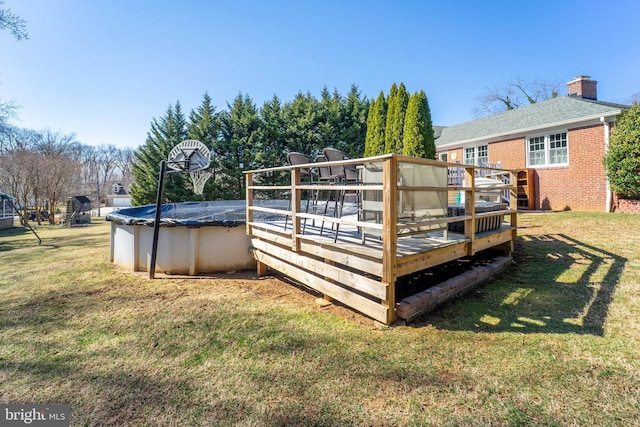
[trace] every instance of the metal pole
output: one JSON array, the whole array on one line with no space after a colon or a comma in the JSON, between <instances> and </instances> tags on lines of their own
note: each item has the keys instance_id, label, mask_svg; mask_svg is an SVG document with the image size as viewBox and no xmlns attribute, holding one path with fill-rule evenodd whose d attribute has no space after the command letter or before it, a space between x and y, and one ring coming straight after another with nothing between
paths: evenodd
<instances>
[{"instance_id":1,"label":"metal pole","mask_svg":"<svg viewBox=\"0 0 640 427\"><path fill-rule=\"evenodd\" d=\"M99 170L96 175L97 203L97 216L100 217L100 193L99 174Z\"/></svg>"},{"instance_id":2,"label":"metal pole","mask_svg":"<svg viewBox=\"0 0 640 427\"><path fill-rule=\"evenodd\" d=\"M159 234L161 214L164 180L166 169L166 161L162 160L160 163L160 170L159 175L157 197L153 239L152 246L151 260L149 274L150 279L155 279L155 273L157 253L157 247Z\"/></svg>"}]
</instances>

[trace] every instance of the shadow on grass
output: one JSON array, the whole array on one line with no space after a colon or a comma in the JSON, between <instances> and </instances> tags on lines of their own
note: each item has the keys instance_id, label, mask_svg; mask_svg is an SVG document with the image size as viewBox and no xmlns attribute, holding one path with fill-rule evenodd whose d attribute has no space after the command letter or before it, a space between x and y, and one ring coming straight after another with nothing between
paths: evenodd
<instances>
[{"instance_id":1,"label":"shadow on grass","mask_svg":"<svg viewBox=\"0 0 640 427\"><path fill-rule=\"evenodd\" d=\"M617 284L626 264L627 259L609 251L595 247L562 234L551 234L536 236L520 236L516 244L515 265L492 282L446 304L441 307L414 320L411 325L417 327L428 324L444 330L465 330L483 332L566 333L588 334L602 336L607 315Z\"/></svg>"},{"instance_id":2,"label":"shadow on grass","mask_svg":"<svg viewBox=\"0 0 640 427\"><path fill-rule=\"evenodd\" d=\"M35 396L70 404L74 413L74 425L145 425L160 414L165 425L222 425L232 425L231 420L245 420L247 425L308 425L312 419L316 425L347 425L352 424L332 398L308 402L305 393L314 387L313 371L323 368L328 375L343 363L356 368L368 359L358 351L348 350L343 360L325 368L325 351L336 347L332 328L308 331L300 326L303 318L297 311L283 311L277 307L258 309L250 304L239 303L228 306L207 303L192 309L193 295L174 294L185 302L176 306L162 305L165 300L157 295L158 310L136 312L134 308L151 296L115 292L109 285L98 288L78 289L70 288L37 296L23 303L13 302L10 311L0 310L1 341L4 350L0 352L0 377L6 376L19 384L30 383ZM310 360L311 367L303 363L301 372L281 364L280 360ZM255 408L253 404L266 398L272 399L267 412ZM370 382L375 373L366 370L362 374ZM212 379L210 385L201 379L202 374ZM19 403L14 394L10 400Z\"/></svg>"},{"instance_id":3,"label":"shadow on grass","mask_svg":"<svg viewBox=\"0 0 640 427\"><path fill-rule=\"evenodd\" d=\"M3 371L13 376L23 376L33 383L36 388L50 388L55 384L74 383L74 390L81 395L67 395L64 401L73 408L74 425L144 425L164 411L170 410L178 424L189 425L198 420L209 419L213 424L218 420L240 418L247 409L243 402L238 399L211 396L204 402L197 399L198 392L189 380L146 372L131 370L127 370L125 366L109 371L99 369L81 370L82 360L76 357L67 356L27 362L12 361L0 364ZM190 400L193 406L189 407L190 399L183 396L195 396ZM88 401L82 395L94 397ZM180 406L176 405L175 399L180 399Z\"/></svg>"},{"instance_id":4,"label":"shadow on grass","mask_svg":"<svg viewBox=\"0 0 640 427\"><path fill-rule=\"evenodd\" d=\"M94 234L95 228L89 230L83 227L80 232L74 234L64 235L57 233L63 230L62 226L56 225L43 224L42 226L33 225L42 241L40 245L37 238L27 227L15 227L0 230L0 252L8 253L12 251L40 246L44 248L53 249L76 246L81 247L90 247L105 241L103 236Z\"/></svg>"},{"instance_id":5,"label":"shadow on grass","mask_svg":"<svg viewBox=\"0 0 640 427\"><path fill-rule=\"evenodd\" d=\"M23 227L14 227L0 230L0 252L3 252L15 249L21 247L38 245L38 241L31 231ZM32 239L27 238L31 235ZM14 239L19 237L19 240Z\"/></svg>"}]
</instances>

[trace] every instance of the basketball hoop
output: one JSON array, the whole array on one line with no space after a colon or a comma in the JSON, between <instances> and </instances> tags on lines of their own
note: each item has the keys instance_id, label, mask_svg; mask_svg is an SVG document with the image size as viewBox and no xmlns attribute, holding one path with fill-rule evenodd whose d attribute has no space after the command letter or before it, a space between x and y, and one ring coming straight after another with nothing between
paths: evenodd
<instances>
[{"instance_id":1,"label":"basketball hoop","mask_svg":"<svg viewBox=\"0 0 640 427\"><path fill-rule=\"evenodd\" d=\"M153 236L151 258L149 270L149 276L152 280L155 276L156 264L162 206L162 197L164 189L164 181L167 170L167 166L172 169L174 173L186 172L190 173L194 186L194 193L199 194L203 193L204 185L211 175L211 173L203 171L210 165L210 151L202 142L195 140L185 140L176 145L170 152L167 161L163 160L160 163L160 167Z\"/></svg>"},{"instance_id":2,"label":"basketball hoop","mask_svg":"<svg viewBox=\"0 0 640 427\"><path fill-rule=\"evenodd\" d=\"M177 172L193 172L205 169L209 166L211 154L209 150L202 142L195 140L185 140L174 147L170 152L168 157L167 166Z\"/></svg>"},{"instance_id":3,"label":"basketball hoop","mask_svg":"<svg viewBox=\"0 0 640 427\"><path fill-rule=\"evenodd\" d=\"M201 170L197 170L189 173L191 177L193 184L193 189L194 193L202 196L205 184L209 179L212 175L212 173L208 171Z\"/></svg>"}]
</instances>

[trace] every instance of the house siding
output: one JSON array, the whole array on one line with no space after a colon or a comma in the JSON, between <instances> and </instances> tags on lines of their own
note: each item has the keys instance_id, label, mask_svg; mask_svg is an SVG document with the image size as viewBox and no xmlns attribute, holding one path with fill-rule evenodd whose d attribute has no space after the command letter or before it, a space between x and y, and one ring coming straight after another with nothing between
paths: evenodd
<instances>
[{"instance_id":1,"label":"house siding","mask_svg":"<svg viewBox=\"0 0 640 427\"><path fill-rule=\"evenodd\" d=\"M528 149L527 138L544 136L548 145L548 135L567 132L568 164L560 165L542 165L530 168L535 186L533 206L537 209L592 211L606 211L611 198L607 196L607 179L603 161L605 153L605 130L612 128L617 117L630 106L620 104L597 101L596 82L587 76L578 76L568 84L568 96L558 97L504 112L439 129L436 144L440 151L457 152L463 161L462 151L466 147L488 145L488 159L491 164L500 164L506 169L517 170L527 168ZM547 145L545 155L548 162L549 149ZM614 202L611 207L617 207Z\"/></svg>"},{"instance_id":2,"label":"house siding","mask_svg":"<svg viewBox=\"0 0 640 427\"><path fill-rule=\"evenodd\" d=\"M625 213L640 214L640 200L636 199L627 199L616 197L614 197L614 204L616 212Z\"/></svg>"},{"instance_id":3,"label":"house siding","mask_svg":"<svg viewBox=\"0 0 640 427\"><path fill-rule=\"evenodd\" d=\"M443 150L438 150L436 154L436 158L440 158L439 157L440 154L445 153L448 155L448 162L451 163L463 163L464 159L463 158L463 152L462 148L455 148L457 149ZM455 152L455 157L454 155Z\"/></svg>"},{"instance_id":4,"label":"house siding","mask_svg":"<svg viewBox=\"0 0 640 427\"><path fill-rule=\"evenodd\" d=\"M567 133L569 162L568 166L549 167L534 167L535 193L535 209L554 210L605 211L606 197L606 174L603 163L605 151L604 144L604 124L599 124L568 129ZM488 142L489 162L494 164L500 162L505 169L523 169L527 167L526 160L526 137L519 137L510 139ZM463 161L463 149L455 148L447 151L450 159L453 152L458 154L458 160ZM538 134L547 132L542 129Z\"/></svg>"},{"instance_id":5,"label":"house siding","mask_svg":"<svg viewBox=\"0 0 640 427\"><path fill-rule=\"evenodd\" d=\"M578 150L580 162L577 171L578 176L583 176L579 181L580 185L585 196L582 204L578 203L576 210L604 211L606 207L607 179L604 163L605 152L604 133L604 124L574 130L569 134L574 134L583 144Z\"/></svg>"},{"instance_id":6,"label":"house siding","mask_svg":"<svg viewBox=\"0 0 640 427\"><path fill-rule=\"evenodd\" d=\"M535 190L535 209L553 210L603 211L605 207L606 195L606 174L603 164L604 152L604 128L601 124L571 129L568 130L568 144L569 162L568 166L534 168ZM517 169L526 168L526 147L525 138L497 142L490 145L489 154L492 162L502 161L503 167L511 169Z\"/></svg>"},{"instance_id":7,"label":"house siding","mask_svg":"<svg viewBox=\"0 0 640 427\"><path fill-rule=\"evenodd\" d=\"M507 169L522 169L526 167L525 138L517 138L515 139L505 140L490 143L488 147L489 163L494 164L500 162L502 166Z\"/></svg>"}]
</instances>

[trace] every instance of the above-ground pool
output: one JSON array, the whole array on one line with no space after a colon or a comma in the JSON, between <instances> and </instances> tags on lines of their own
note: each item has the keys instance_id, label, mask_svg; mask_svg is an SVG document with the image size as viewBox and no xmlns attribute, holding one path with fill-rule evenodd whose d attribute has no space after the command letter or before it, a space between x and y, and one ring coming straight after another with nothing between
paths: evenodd
<instances>
[{"instance_id":1,"label":"above-ground pool","mask_svg":"<svg viewBox=\"0 0 640 427\"><path fill-rule=\"evenodd\" d=\"M244 200L236 201L192 202L162 205L156 265L156 271L168 274L187 274L192 275L204 273L224 272L255 268L256 262L249 251L250 240L246 233L246 205ZM156 206L151 205L118 210L107 215L106 219L111 222L111 261L120 266L135 271L149 271L151 258Z\"/></svg>"}]
</instances>

